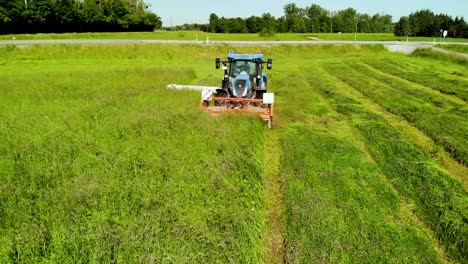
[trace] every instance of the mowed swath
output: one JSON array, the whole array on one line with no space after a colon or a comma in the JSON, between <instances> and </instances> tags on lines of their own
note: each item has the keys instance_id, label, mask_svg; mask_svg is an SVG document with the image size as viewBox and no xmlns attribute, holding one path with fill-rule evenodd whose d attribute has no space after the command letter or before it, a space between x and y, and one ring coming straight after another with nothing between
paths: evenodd
<instances>
[{"instance_id":1,"label":"mowed swath","mask_svg":"<svg viewBox=\"0 0 468 264\"><path fill-rule=\"evenodd\" d=\"M350 66L342 65L335 67L326 67L328 72L336 75L337 77L367 96L371 98L391 112L404 117L439 143L458 160L463 163L468 163L468 120L465 118L468 113L467 103L454 101L447 97L433 92L432 90L425 87L421 87L411 86L392 76L386 75L379 72L373 71L359 64L354 64ZM452 126L447 124L457 124Z\"/></svg>"},{"instance_id":2,"label":"mowed swath","mask_svg":"<svg viewBox=\"0 0 468 264\"><path fill-rule=\"evenodd\" d=\"M468 85L468 75L465 71L467 66L460 64L457 68L456 65L448 65L445 63L441 63L440 67L434 67L434 60L428 59L416 59L412 61L402 61L388 59L386 60L362 61L377 70L414 83L422 85L448 95L453 95L465 101L468 101L468 92L466 88Z\"/></svg>"},{"instance_id":3,"label":"mowed swath","mask_svg":"<svg viewBox=\"0 0 468 264\"><path fill-rule=\"evenodd\" d=\"M304 89L310 100L310 107L316 109L319 114L310 124L295 124L288 127L281 141L286 154L282 161L282 171L285 193L287 239L287 260L292 263L317 262L380 262L406 260L410 262L437 262L438 259L429 239L417 228L413 227L414 222L407 219L407 213L390 185L372 160L360 146L353 143L356 137L349 137L349 134L356 133L344 121L333 118L336 114L324 101L311 86L307 85ZM398 244L405 244L404 248L397 247ZM321 109L312 105L322 105Z\"/></svg>"},{"instance_id":4,"label":"mowed swath","mask_svg":"<svg viewBox=\"0 0 468 264\"><path fill-rule=\"evenodd\" d=\"M197 46L132 45L128 46L36 46L20 50L10 47L1 48L0 119L0 206L0 262L163 262L182 263L205 262L264 262L265 247L271 243L266 220L268 210L264 195L265 161L268 157L267 145L280 148L279 171L284 210L283 216L284 243L282 256L267 259L283 259L290 263L339 262L379 263L390 262L426 263L465 262L467 254L467 232L468 196L462 184L452 176L450 170L432 159L434 154L412 142L388 116L399 118L431 138L450 159L464 161L466 110L463 85L467 80L464 64L432 58L391 54L379 46L292 46L237 48L237 52L262 52L274 59L274 67L270 73L271 87L276 96L275 135L271 136L258 118L247 116L229 116L213 118L197 109L200 93L164 90L166 83L193 83L218 85L221 72L215 72L213 58L224 56L227 50L236 48L224 46L204 47ZM444 85L438 90L427 83L425 67L410 67L427 61L433 66L430 71L452 81L452 86ZM387 112L383 116L362 101L364 97ZM456 120L442 130L430 122ZM404 67L399 69L387 61L400 63Z\"/></svg>"},{"instance_id":5,"label":"mowed swath","mask_svg":"<svg viewBox=\"0 0 468 264\"><path fill-rule=\"evenodd\" d=\"M467 117L464 113L466 103L451 96L432 92L430 87L416 89L401 83L399 87L391 86L400 81L397 77L385 76L360 65L361 61L383 61L390 59L397 61L417 63L421 58L390 54L370 48L358 47L331 47L326 54L323 48L303 50L298 65L278 66L282 78L276 83L277 93L283 97L277 107L282 109L284 125L283 151L287 154L282 162L285 194L287 241L286 258L292 262L305 262L309 260L339 262L343 261L364 262L382 262L403 261L412 262L465 261L467 246L464 240L467 229L467 193L463 186L430 158L434 153L425 152L398 131L398 126L394 126L347 94L340 91L343 84L385 108L391 116L396 111L389 104L411 107L417 103L425 105L422 101L441 101L447 109L446 113L434 106L422 109L428 113L419 112L420 122L431 121L428 111L437 111L434 118L442 114L458 120L445 128L449 135L444 136L446 140L463 142L466 137L457 135L464 130ZM389 211L388 215L372 210L374 204L379 209L390 208L391 195L382 194L383 189L379 184L398 197L397 208ZM452 62L440 61L446 73L448 65L455 72L465 66ZM375 181L353 189L351 199L345 196L350 185L371 180ZM419 226L410 238L420 237L423 242L403 237L413 232L403 226L405 222L410 226ZM359 195L368 198L373 189L377 194L367 207ZM453 158L457 160L456 151L462 151L465 145L461 143L450 152ZM430 243L437 253L438 259L425 249L425 243ZM390 223L392 218L398 224L389 229L378 222ZM377 100L373 94L386 93L388 97ZM406 250L395 255L397 245L403 245ZM463 83L464 77L454 73L453 79ZM409 99L400 102L395 96L399 94ZM436 98L423 97L421 93L427 93ZM356 202L357 212L353 214L353 202ZM346 246L347 239L351 240L352 246ZM424 235L419 236L417 230L423 230ZM348 210L353 217L345 218ZM373 221L372 227L362 228ZM365 230L374 230L369 236ZM371 246L365 244L370 241L374 241ZM324 223L331 225L323 228Z\"/></svg>"}]
</instances>

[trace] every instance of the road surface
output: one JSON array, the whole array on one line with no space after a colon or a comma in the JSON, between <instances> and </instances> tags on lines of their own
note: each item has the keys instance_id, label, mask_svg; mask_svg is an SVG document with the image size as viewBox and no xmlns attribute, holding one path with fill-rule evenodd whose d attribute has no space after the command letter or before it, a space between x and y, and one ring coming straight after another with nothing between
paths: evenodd
<instances>
[{"instance_id":1,"label":"road surface","mask_svg":"<svg viewBox=\"0 0 468 264\"><path fill-rule=\"evenodd\" d=\"M286 45L383 45L390 51L406 53L410 53L419 48L431 48L436 51L445 53L454 54L468 59L468 54L453 52L438 48L434 48L433 46L441 43L427 42L416 42L394 41L324 41L320 40L300 41L212 41L208 42L204 41L176 40L146 40L124 39L55 39L53 40L0 40L0 46L9 45L25 46L38 45L111 45L134 44L189 44L204 45L223 44L235 46L253 46ZM468 43L448 43L446 44L468 45Z\"/></svg>"}]
</instances>

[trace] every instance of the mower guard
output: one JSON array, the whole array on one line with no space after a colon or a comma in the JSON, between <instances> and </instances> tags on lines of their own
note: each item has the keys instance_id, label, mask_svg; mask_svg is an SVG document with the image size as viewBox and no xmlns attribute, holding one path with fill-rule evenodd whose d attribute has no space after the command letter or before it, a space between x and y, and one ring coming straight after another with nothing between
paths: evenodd
<instances>
[{"instance_id":1,"label":"mower guard","mask_svg":"<svg viewBox=\"0 0 468 264\"><path fill-rule=\"evenodd\" d=\"M271 129L273 120L274 110L274 93L265 93L263 99L240 98L232 97L220 97L212 96L212 92L206 90L202 92L202 99L200 103L200 109L204 110L211 114L211 115L215 116L227 113L234 113L257 114L267 123L267 127ZM216 101L219 104L221 103L221 105L214 105Z\"/></svg>"}]
</instances>

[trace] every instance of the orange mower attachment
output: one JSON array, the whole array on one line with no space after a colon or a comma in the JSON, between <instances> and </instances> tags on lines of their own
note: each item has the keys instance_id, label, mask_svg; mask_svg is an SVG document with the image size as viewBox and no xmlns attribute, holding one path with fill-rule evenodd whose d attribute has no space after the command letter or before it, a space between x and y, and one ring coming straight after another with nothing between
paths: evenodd
<instances>
[{"instance_id":1,"label":"orange mower attachment","mask_svg":"<svg viewBox=\"0 0 468 264\"><path fill-rule=\"evenodd\" d=\"M251 113L259 115L266 123L268 128L272 127L273 116L274 112L274 93L263 93L263 99L242 98L230 97L219 97L213 96L213 90L202 90L202 98L200 104L200 108L215 116L226 113L244 113L248 114Z\"/></svg>"}]
</instances>

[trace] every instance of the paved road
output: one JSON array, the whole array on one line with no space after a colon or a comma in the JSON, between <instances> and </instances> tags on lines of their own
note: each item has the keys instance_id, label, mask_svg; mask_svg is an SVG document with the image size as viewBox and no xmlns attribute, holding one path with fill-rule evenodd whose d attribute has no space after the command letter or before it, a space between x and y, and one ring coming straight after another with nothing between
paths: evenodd
<instances>
[{"instance_id":1,"label":"paved road","mask_svg":"<svg viewBox=\"0 0 468 264\"><path fill-rule=\"evenodd\" d=\"M208 43L204 41L174 40L147 40L125 39L58 39L54 40L0 40L0 46L9 45L25 46L38 45L54 45L58 44L69 45L110 45L133 44L191 44L204 45L223 44L237 46L253 46L276 45L351 45L384 45L388 50L397 52L410 53L419 48L433 48L433 50L440 52L454 54L466 58L468 58L467 54L453 52L433 47L434 45L440 43L428 42L416 42L394 41L324 41L320 40L306 41L211 41ZM445 44L468 45L468 43L447 43Z\"/></svg>"},{"instance_id":2,"label":"paved road","mask_svg":"<svg viewBox=\"0 0 468 264\"><path fill-rule=\"evenodd\" d=\"M30 45L53 44L84 45L105 45L134 44L194 44L207 45L206 41L174 40L147 40L125 39L57 39L53 40L1 40L0 45ZM387 45L408 45L422 47L432 46L435 43L429 42L409 42L387 41L320 41L314 40L316 41L210 41L209 44L218 44L241 45L321 45L326 44L341 45L346 44L369 45L374 45L378 44Z\"/></svg>"}]
</instances>

